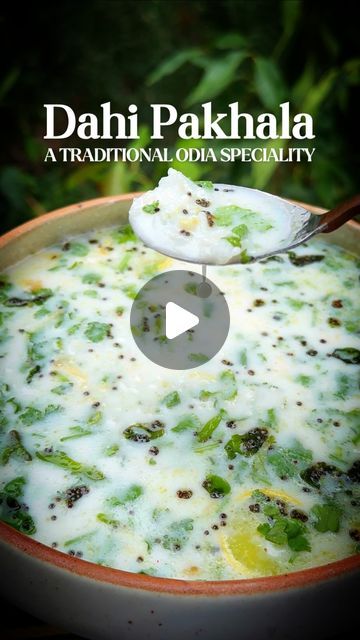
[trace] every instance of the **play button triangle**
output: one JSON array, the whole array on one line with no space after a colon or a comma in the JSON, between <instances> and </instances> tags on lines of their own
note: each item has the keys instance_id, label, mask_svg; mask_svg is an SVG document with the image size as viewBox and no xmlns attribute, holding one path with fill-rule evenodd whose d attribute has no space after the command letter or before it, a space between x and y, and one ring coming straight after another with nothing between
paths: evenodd
<instances>
[{"instance_id":1,"label":"play button triangle","mask_svg":"<svg viewBox=\"0 0 360 640\"><path fill-rule=\"evenodd\" d=\"M167 339L173 339L199 324L199 317L173 302L168 302L166 305L165 330Z\"/></svg>"}]
</instances>

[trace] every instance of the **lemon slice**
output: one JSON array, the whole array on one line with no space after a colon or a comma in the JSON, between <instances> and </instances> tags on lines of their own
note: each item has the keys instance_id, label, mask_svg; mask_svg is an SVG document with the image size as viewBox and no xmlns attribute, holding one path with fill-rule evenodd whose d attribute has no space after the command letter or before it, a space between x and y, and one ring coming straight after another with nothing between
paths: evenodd
<instances>
[{"instance_id":1,"label":"lemon slice","mask_svg":"<svg viewBox=\"0 0 360 640\"><path fill-rule=\"evenodd\" d=\"M243 521L238 525L236 533L229 535L222 533L220 540L220 546L224 557L229 565L240 575L250 576L275 575L280 572L279 563L268 554L263 547L264 541L257 533L256 528L256 524Z\"/></svg>"},{"instance_id":2,"label":"lemon slice","mask_svg":"<svg viewBox=\"0 0 360 640\"><path fill-rule=\"evenodd\" d=\"M258 488L257 490L267 496L271 498L279 498L285 501L298 506L303 505L302 501L279 489ZM255 492L254 488L249 490L242 493L238 495L238 500L243 500L248 497L249 497Z\"/></svg>"},{"instance_id":3,"label":"lemon slice","mask_svg":"<svg viewBox=\"0 0 360 640\"><path fill-rule=\"evenodd\" d=\"M224 558L231 567L235 570L237 574L248 577L255 577L267 575L275 575L281 572L281 560L271 557L264 547L265 542L258 532L257 527L259 523L256 517L250 516L246 518L239 518L232 533L221 532L220 537L220 546ZM279 498L292 504L301 505L301 501L281 490L264 488L259 489L259 491L271 498ZM238 496L238 500L242 501L251 496L254 490L253 489L242 493Z\"/></svg>"}]
</instances>

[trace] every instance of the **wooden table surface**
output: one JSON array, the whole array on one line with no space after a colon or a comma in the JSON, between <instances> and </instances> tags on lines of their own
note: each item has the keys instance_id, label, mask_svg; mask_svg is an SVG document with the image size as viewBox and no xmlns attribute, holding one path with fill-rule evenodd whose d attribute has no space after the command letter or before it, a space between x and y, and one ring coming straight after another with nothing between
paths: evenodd
<instances>
[{"instance_id":1,"label":"wooden table surface","mask_svg":"<svg viewBox=\"0 0 360 640\"><path fill-rule=\"evenodd\" d=\"M86 640L45 623L28 614L6 601L0 598L0 636L1 640ZM358 635L352 632L341 636L337 635L326 638L321 638L318 636L315 638L308 636L303 640L354 640ZM279 636L275 640L282 640Z\"/></svg>"}]
</instances>

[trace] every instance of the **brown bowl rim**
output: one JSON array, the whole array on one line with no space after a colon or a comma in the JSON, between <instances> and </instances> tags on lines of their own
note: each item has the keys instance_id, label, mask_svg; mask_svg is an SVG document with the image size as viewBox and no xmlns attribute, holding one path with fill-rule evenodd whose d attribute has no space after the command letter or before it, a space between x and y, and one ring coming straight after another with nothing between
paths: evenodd
<instances>
[{"instance_id":1,"label":"brown bowl rim","mask_svg":"<svg viewBox=\"0 0 360 640\"><path fill-rule=\"evenodd\" d=\"M360 554L348 557L338 561L315 567L276 576L234 580L216 581L182 580L150 576L102 566L69 555L47 546L16 530L0 521L0 539L17 550L36 559L81 577L125 588L177 595L192 596L196 595L209 596L224 596L251 595L285 590L314 585L327 580L333 579L360 569ZM139 191L120 195L97 198L70 205L39 216L11 230L0 237L0 249L24 234L55 219L70 215L79 209L125 201L139 195ZM296 203L316 213L323 213L325 209L297 202ZM359 224L351 220L348 225L359 229Z\"/></svg>"}]
</instances>

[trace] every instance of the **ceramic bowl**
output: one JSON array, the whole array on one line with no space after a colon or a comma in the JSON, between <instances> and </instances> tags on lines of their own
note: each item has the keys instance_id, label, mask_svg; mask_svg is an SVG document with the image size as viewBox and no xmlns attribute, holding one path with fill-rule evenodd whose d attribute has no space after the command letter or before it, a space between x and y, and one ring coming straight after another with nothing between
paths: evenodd
<instances>
[{"instance_id":1,"label":"ceramic bowl","mask_svg":"<svg viewBox=\"0 0 360 640\"><path fill-rule=\"evenodd\" d=\"M273 577L228 581L192 581L158 578L103 567L58 552L0 523L0 590L3 596L39 618L86 638L100 640L117 640L129 638L136 640L184 640L203 638L207 640L243 640L332 638L353 628L356 622L360 581L360 555L319 567ZM46 245L59 241L66 235L125 222L134 193L123 196L104 198L77 204L40 217L15 229L0 239L0 270ZM352 222L325 239L354 251L359 248L360 226ZM322 213L320 209L304 205L315 213Z\"/></svg>"}]
</instances>

